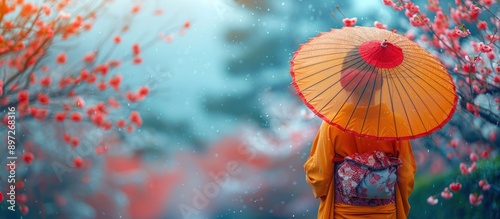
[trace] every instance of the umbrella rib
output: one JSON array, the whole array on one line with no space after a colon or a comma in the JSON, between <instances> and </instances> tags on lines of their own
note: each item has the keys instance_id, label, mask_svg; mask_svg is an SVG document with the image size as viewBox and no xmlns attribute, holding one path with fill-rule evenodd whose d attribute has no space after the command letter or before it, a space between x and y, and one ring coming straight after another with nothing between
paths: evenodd
<instances>
[{"instance_id":1,"label":"umbrella rib","mask_svg":"<svg viewBox=\"0 0 500 219\"><path fill-rule=\"evenodd\" d=\"M404 46L402 45L407 45L409 44L405 44L399 45L400 42L404 42L408 41L408 38L399 36L400 35L391 35L395 37L396 38L394 39L398 41L391 41L393 40L390 41L391 43L396 45L401 48Z\"/></svg>"},{"instance_id":2,"label":"umbrella rib","mask_svg":"<svg viewBox=\"0 0 500 219\"><path fill-rule=\"evenodd\" d=\"M446 114L447 113L436 100L435 98L431 98L436 105L440 108L442 112ZM425 80L418 75L414 74L416 77L422 80L428 85L434 89L435 89L434 87ZM412 72L412 70L406 67L409 65L402 65L402 68L406 69L409 72ZM425 89L423 89L425 93L429 96L434 96L430 93ZM415 77L410 77L412 76L408 77L411 78L415 84L419 84L418 83L415 79ZM439 91L435 90L436 92L436 93L440 94L443 99L448 99L442 95ZM453 104L448 101L448 103ZM422 103L423 101L425 105L425 103L423 100ZM409 75L408 73L406 74Z\"/></svg>"},{"instance_id":3,"label":"umbrella rib","mask_svg":"<svg viewBox=\"0 0 500 219\"><path fill-rule=\"evenodd\" d=\"M368 113L368 109L367 107L361 128L359 132L360 132L361 135L363 132L364 126ZM356 105L355 109L356 109L359 104L360 101L363 96L367 86L368 86L368 83L366 83L364 87L360 97L357 102ZM373 86L372 87L372 93L370 94L370 98L368 103L368 107L371 103L371 100L373 96L373 92L375 87L376 80L376 76L375 78L375 81ZM347 122L346 126L347 128L349 124L351 119L354 114L355 110L354 110L351 114L351 115ZM373 69L372 70L369 79L374 74L372 73L376 70L375 66L377 65L371 65ZM366 31L363 38L366 39ZM365 74L361 80L360 81L363 80L364 76L366 76L366 72ZM380 57L381 54L379 52L378 56ZM358 83L358 84L355 89L359 86L359 81ZM350 94L348 98L350 98L351 95ZM377 58L376 60L378 60Z\"/></svg>"},{"instance_id":4,"label":"umbrella rib","mask_svg":"<svg viewBox=\"0 0 500 219\"><path fill-rule=\"evenodd\" d=\"M358 82L353 90L356 90L359 85L360 84L362 79L367 75L363 73L362 77ZM327 102L328 103L324 105L321 110L329 104L342 90L340 90L336 95ZM374 67L365 62L362 66L364 68L361 68L362 72L367 67ZM341 109L343 108L347 101L352 95L352 92L351 92L340 108ZM349 118L345 127L344 128L344 132L346 128L348 124L349 124L353 114L354 114L354 110L351 114L350 118ZM333 121L336 117L340 111L340 109L330 121L330 123L333 123ZM350 84L353 81L356 76L349 81L348 81L346 85ZM356 105L356 107L359 103L359 99L358 102ZM339 80L340 81L342 78Z\"/></svg>"},{"instance_id":5,"label":"umbrella rib","mask_svg":"<svg viewBox=\"0 0 500 219\"><path fill-rule=\"evenodd\" d=\"M417 115L421 122L423 127L427 133L428 131L418 110L413 100L410 96L408 92L408 91L399 77L397 77L398 80L404 91L409 99L417 114ZM405 80L410 88L412 88L413 91L415 91L409 82L405 79ZM408 118L407 118L410 125L410 130L411 128L411 124ZM416 96L420 97L419 95ZM425 101L424 104L425 106ZM433 118L436 120L434 117ZM412 134L413 136L413 131ZM406 111L405 112L406 114Z\"/></svg>"},{"instance_id":6,"label":"umbrella rib","mask_svg":"<svg viewBox=\"0 0 500 219\"><path fill-rule=\"evenodd\" d=\"M437 91L435 87L430 84L429 83L428 81L421 77L420 76L419 74L415 74L415 72L424 73L418 69L420 68L415 68L415 66L410 64L410 62L406 63L401 66L408 66L410 70L411 73L414 73L412 74L425 82L425 83L431 87L445 99L446 99L446 101L452 105L453 105L453 103L442 95L439 91ZM434 82L440 86L444 89L448 91L452 94L454 95L456 94L452 91L448 89L441 83L440 83L433 78L429 76L426 74L422 74L420 75L425 75L426 77ZM429 69L424 69L427 70Z\"/></svg>"},{"instance_id":7,"label":"umbrella rib","mask_svg":"<svg viewBox=\"0 0 500 219\"><path fill-rule=\"evenodd\" d=\"M358 62L340 70L337 72L331 74L327 77L301 90L303 92L312 87L317 85L322 82L335 75L342 72L343 71L360 63L361 61L362 60L358 60ZM321 92L311 99L308 101L312 101L328 90L333 86L340 82L343 77L341 77L338 81L332 84L326 89ZM340 94L340 90L339 92L332 98L336 98L337 95ZM323 109L326 105L319 110L319 111L323 110ZM328 105L329 101L327 104ZM348 83L349 85L349 82Z\"/></svg>"},{"instance_id":8,"label":"umbrella rib","mask_svg":"<svg viewBox=\"0 0 500 219\"><path fill-rule=\"evenodd\" d=\"M332 37L316 38L317 39L330 39L341 40L346 42L351 43L354 41L361 43L365 42L368 39L360 36L356 34L352 34L354 35L358 37L359 38L350 38L346 39L342 37Z\"/></svg>"},{"instance_id":9,"label":"umbrella rib","mask_svg":"<svg viewBox=\"0 0 500 219\"><path fill-rule=\"evenodd\" d=\"M379 109L379 113L377 127L377 137L381 136L380 135L380 122L382 111L382 90L384 89L380 89L380 96ZM398 137L398 133L397 129L396 118L394 111L394 107L392 101L391 102L392 107L394 122L394 129L396 133L396 137ZM363 124L361 128L361 131L363 131L365 121L368 116L368 109L365 114L365 119L363 120ZM375 84L372 89L372 92L370 98L369 103L371 103L371 99L373 95L373 93L375 89ZM389 35L388 40L391 41L393 40L389 38L394 35ZM389 96L392 96L390 92L390 86L388 86L389 88ZM375 77L375 82L373 83L377 83L377 77ZM381 54L379 52L378 56L380 56L377 58L380 58ZM377 70L377 75L378 73L378 68ZM375 59L375 60L379 60L380 59ZM413 134L413 131L410 132ZM386 77L387 79L387 75L386 73Z\"/></svg>"},{"instance_id":10,"label":"umbrella rib","mask_svg":"<svg viewBox=\"0 0 500 219\"><path fill-rule=\"evenodd\" d=\"M419 59L411 57L408 57L407 59L413 62L416 62L424 64L424 65L420 66L423 68L421 69L429 70L430 65L443 65L438 61L436 61L428 59ZM445 80L448 80L449 78L444 76L448 76L448 74L440 74L442 75L438 75L438 78ZM431 67L432 68L431 70L435 69L439 69L435 67Z\"/></svg>"},{"instance_id":11,"label":"umbrella rib","mask_svg":"<svg viewBox=\"0 0 500 219\"><path fill-rule=\"evenodd\" d=\"M428 63L434 64L438 64L439 62L438 63L431 61L433 60L426 59L420 60L422 59L417 59L409 57L405 57L406 60L411 61L409 62L404 62L401 64L408 63L408 66L412 67L412 69L421 69L429 71L435 70L439 70L438 68L432 67L431 68L433 69L428 69L429 65L425 65ZM422 74L424 75L429 79L435 82L437 82L434 77L431 77L426 74ZM411 62L413 64L415 62L419 62L419 64L423 64L418 66L420 68L415 68L414 66L416 65L410 65ZM438 78L441 79L448 81L450 80L447 78L441 77L441 75L437 75ZM442 88L446 89L446 88L442 83L438 83ZM442 76L446 75L448 74L442 74ZM422 71L418 71L418 72L423 73ZM450 93L454 94L451 90Z\"/></svg>"},{"instance_id":12,"label":"umbrella rib","mask_svg":"<svg viewBox=\"0 0 500 219\"><path fill-rule=\"evenodd\" d=\"M392 80L392 82L394 85L394 87L399 97L401 104L403 108L406 119L407 123L408 121L408 126L410 127L410 131L412 136L414 135L413 129L408 116L408 111L407 113L406 107L403 101L402 96L398 88L397 87L395 80Z\"/></svg>"},{"instance_id":13,"label":"umbrella rib","mask_svg":"<svg viewBox=\"0 0 500 219\"><path fill-rule=\"evenodd\" d=\"M295 53L311 52L314 51L331 50L346 49L352 49L356 47L337 48L339 47L329 47L327 48L320 48L310 49L306 50L302 49Z\"/></svg>"},{"instance_id":14,"label":"umbrella rib","mask_svg":"<svg viewBox=\"0 0 500 219\"><path fill-rule=\"evenodd\" d=\"M382 88L380 92L379 112L378 122L377 137L380 136L380 125L382 101ZM365 116L363 120L362 126L360 132L362 134L368 113L368 108L365 113ZM371 102L373 95L374 90L377 78L376 76L375 79L374 84L372 88L372 93L370 94L370 98L368 104L371 104ZM378 69L376 68L374 68L370 77L372 76L374 71L377 70L377 75L378 73ZM391 41L392 41L391 36L393 36L394 35L389 35L388 40ZM382 54L378 53L378 57L376 60L380 60L378 59L381 55ZM361 97L362 97L365 91L364 89L363 92L361 95ZM397 131L397 129L395 129L396 131L396 136L398 136ZM358 100L358 104L359 102L361 100ZM392 101L391 99L391 103L392 105ZM396 123L395 121L395 125L396 127ZM366 88L367 87L363 88L366 89ZM394 108L393 111L394 113Z\"/></svg>"},{"instance_id":15,"label":"umbrella rib","mask_svg":"<svg viewBox=\"0 0 500 219\"><path fill-rule=\"evenodd\" d=\"M381 87L380 91L379 108L378 127L377 125L377 136L380 136L380 124L382 109L383 90ZM381 70L383 71L383 69L379 69L376 71ZM382 80L382 76L381 74L381 78ZM391 101L392 103L392 100Z\"/></svg>"},{"instance_id":16,"label":"umbrella rib","mask_svg":"<svg viewBox=\"0 0 500 219\"><path fill-rule=\"evenodd\" d=\"M364 31L361 29L357 29L362 31L359 31L363 33L363 36L356 34L358 33L354 33L352 34L360 38L361 40L362 38L361 42L365 42L369 40L370 39L368 35L367 37L367 33L369 33L369 31Z\"/></svg>"},{"instance_id":17,"label":"umbrella rib","mask_svg":"<svg viewBox=\"0 0 500 219\"><path fill-rule=\"evenodd\" d=\"M301 57L297 59L293 59L296 60L303 60L311 58L316 58L320 57L333 55L340 54L346 54L346 52L344 51L341 52L329 53L316 55L304 57ZM338 59L345 59L345 57L337 57L339 58L333 59L328 60L328 61L332 61ZM315 50L308 50L311 51L317 51Z\"/></svg>"},{"instance_id":18,"label":"umbrella rib","mask_svg":"<svg viewBox=\"0 0 500 219\"><path fill-rule=\"evenodd\" d=\"M371 78L374 72L377 71L374 81L372 88L372 90L370 94L370 99L369 97L368 105L370 105L372 100L374 91L375 91L375 87L377 82L377 78L378 70L377 68L373 68L371 75L370 73L370 78ZM364 127L368 113L369 110L367 109L365 113L365 117L364 117L360 132L362 135ZM368 82L366 86L365 85L365 90L367 85L368 87ZM361 96L363 96L362 94Z\"/></svg>"},{"instance_id":19,"label":"umbrella rib","mask_svg":"<svg viewBox=\"0 0 500 219\"><path fill-rule=\"evenodd\" d=\"M407 78L403 77L406 82L408 83L410 88L416 93L418 93L412 84L418 84L414 77L409 77L413 82L414 83L408 82ZM424 105L426 109L430 112L432 111L429 107L427 103L422 99L421 95L417 95L417 96L421 101ZM435 121L435 122L439 124L440 122L433 116L435 115L431 113L432 117ZM426 89L422 89L428 96L432 96ZM430 98L437 104L435 105L439 105L434 98ZM409 71L411 71L404 65L401 67L404 68ZM440 107L443 112L446 113L441 107Z\"/></svg>"},{"instance_id":20,"label":"umbrella rib","mask_svg":"<svg viewBox=\"0 0 500 219\"><path fill-rule=\"evenodd\" d=\"M402 44L398 45L399 47L403 49L410 48L417 48L415 49L419 50L426 51L424 52L431 54L429 55L433 55L428 52L428 51L422 48L418 44L414 43L411 43L414 41L409 41L411 42L403 42ZM407 50L405 51L409 52L412 50ZM415 53L418 54L422 54L420 53ZM416 52L411 52L414 53Z\"/></svg>"},{"instance_id":21,"label":"umbrella rib","mask_svg":"<svg viewBox=\"0 0 500 219\"><path fill-rule=\"evenodd\" d=\"M326 70L328 70L334 67L336 67L344 64L345 63L340 63L326 68L325 69L321 69L320 71L310 74L302 78L297 79L294 81L299 81L310 77L320 73ZM306 67L310 67L314 65L323 63L324 62L320 62L318 63L306 66L303 66L303 68ZM292 70L295 72L300 69L303 69L301 68L297 69ZM326 62L335 60L337 59L331 59L333 60L324 61ZM352 59L352 61L355 61L355 59ZM363 60L358 60L358 62L361 61Z\"/></svg>"},{"instance_id":22,"label":"umbrella rib","mask_svg":"<svg viewBox=\"0 0 500 219\"><path fill-rule=\"evenodd\" d=\"M397 138L399 138L397 126L396 119L396 115L394 109L394 104L392 98L391 99L391 104L392 114L394 122L394 126L396 137ZM391 87L388 83L387 87L388 87L389 96L392 97L391 89L389 88ZM385 74L386 78L386 81L389 81L388 76L388 74Z\"/></svg>"},{"instance_id":23,"label":"umbrella rib","mask_svg":"<svg viewBox=\"0 0 500 219\"><path fill-rule=\"evenodd\" d=\"M412 58L411 57L407 57L408 60L412 61L411 63L415 62L424 63L424 62L427 63L438 64L439 62L437 63L431 60L427 59L422 59L424 60ZM420 66L418 66L425 70L430 71L428 67L430 66L425 64ZM441 77L441 75L438 75L438 78L448 81L449 81L449 78ZM453 94L454 94L453 92L448 89L445 88L443 84L439 83L438 83L441 87L449 91ZM430 79L436 82L435 78L431 77L430 78L427 74L423 74L426 76ZM433 68L430 70L434 70L438 68ZM448 74L442 74L442 76L446 75ZM412 68L415 65L411 65ZM409 61L408 63L410 63ZM420 70L419 72L421 72Z\"/></svg>"},{"instance_id":24,"label":"umbrella rib","mask_svg":"<svg viewBox=\"0 0 500 219\"><path fill-rule=\"evenodd\" d=\"M318 64L322 64L327 62L334 61L340 59L344 59L348 57L354 56L358 56L354 54L354 55L347 56L338 58L325 60L318 62L314 63L304 66L298 67L300 68L295 68L294 71L295 71L305 68L313 66Z\"/></svg>"}]
</instances>

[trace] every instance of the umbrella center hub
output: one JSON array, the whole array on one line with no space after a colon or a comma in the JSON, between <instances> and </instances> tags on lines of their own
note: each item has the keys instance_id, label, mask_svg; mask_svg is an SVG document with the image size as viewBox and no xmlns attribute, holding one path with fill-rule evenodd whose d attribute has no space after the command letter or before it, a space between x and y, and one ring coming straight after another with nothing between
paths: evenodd
<instances>
[{"instance_id":1,"label":"umbrella center hub","mask_svg":"<svg viewBox=\"0 0 500 219\"><path fill-rule=\"evenodd\" d=\"M404 56L402 49L398 46L391 43L386 40L382 41L373 40L371 41L365 42L359 46L358 51L360 56L364 61L373 66L379 68L395 68L403 62Z\"/></svg>"}]
</instances>

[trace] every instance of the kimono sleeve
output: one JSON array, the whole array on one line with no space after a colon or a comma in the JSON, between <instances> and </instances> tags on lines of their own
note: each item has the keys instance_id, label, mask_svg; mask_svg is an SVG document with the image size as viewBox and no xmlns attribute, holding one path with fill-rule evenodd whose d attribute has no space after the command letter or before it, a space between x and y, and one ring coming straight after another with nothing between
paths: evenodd
<instances>
[{"instance_id":1,"label":"kimono sleeve","mask_svg":"<svg viewBox=\"0 0 500 219\"><path fill-rule=\"evenodd\" d=\"M407 218L409 213L410 207L408 199L413 190L414 184L414 177L416 170L416 165L413 152L409 141L401 141L399 146L399 157L404 163L398 168L397 173L396 201L397 213L397 218Z\"/></svg>"},{"instance_id":2,"label":"kimono sleeve","mask_svg":"<svg viewBox=\"0 0 500 219\"><path fill-rule=\"evenodd\" d=\"M323 122L317 134L315 139L312 144L310 155L304 165L304 168L306 176L306 180L309 185L312 189L313 193L316 198L321 198L326 196L331 183L333 183L332 178L333 176L334 164L332 160L335 154L334 147L332 143L331 134L331 126L324 122Z\"/></svg>"}]
</instances>

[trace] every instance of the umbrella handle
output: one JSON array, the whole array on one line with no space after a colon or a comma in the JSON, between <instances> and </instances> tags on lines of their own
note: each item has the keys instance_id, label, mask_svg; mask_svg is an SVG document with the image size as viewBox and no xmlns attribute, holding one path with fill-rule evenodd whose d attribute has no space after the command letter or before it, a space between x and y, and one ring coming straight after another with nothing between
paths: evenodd
<instances>
[{"instance_id":1,"label":"umbrella handle","mask_svg":"<svg viewBox=\"0 0 500 219\"><path fill-rule=\"evenodd\" d=\"M386 47L387 47L388 40L386 39L385 39L381 42L381 46L385 48Z\"/></svg>"}]
</instances>

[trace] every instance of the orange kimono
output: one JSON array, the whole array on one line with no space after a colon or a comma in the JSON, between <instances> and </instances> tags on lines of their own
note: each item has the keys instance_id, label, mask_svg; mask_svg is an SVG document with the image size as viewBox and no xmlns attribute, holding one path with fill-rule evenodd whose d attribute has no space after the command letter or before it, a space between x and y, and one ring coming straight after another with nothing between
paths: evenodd
<instances>
[{"instance_id":1,"label":"orange kimono","mask_svg":"<svg viewBox=\"0 0 500 219\"><path fill-rule=\"evenodd\" d=\"M413 189L416 166L411 146L409 141L387 141L370 139L359 137L341 130L324 122L323 122L312 145L310 156L304 165L304 169L306 174L306 179L312 190L315 197L320 199L320 203L318 213L318 219L351 218L393 218L402 219L407 217L410 209L408 199ZM374 151L375 149L383 152L390 156L398 157L404 162L397 171L397 182L395 190L396 196L396 203L392 204L374 207L366 206L353 206L339 203L335 203L334 195L335 191L334 174L334 164L333 160L336 155L343 157L356 153L362 153Z\"/></svg>"}]
</instances>

